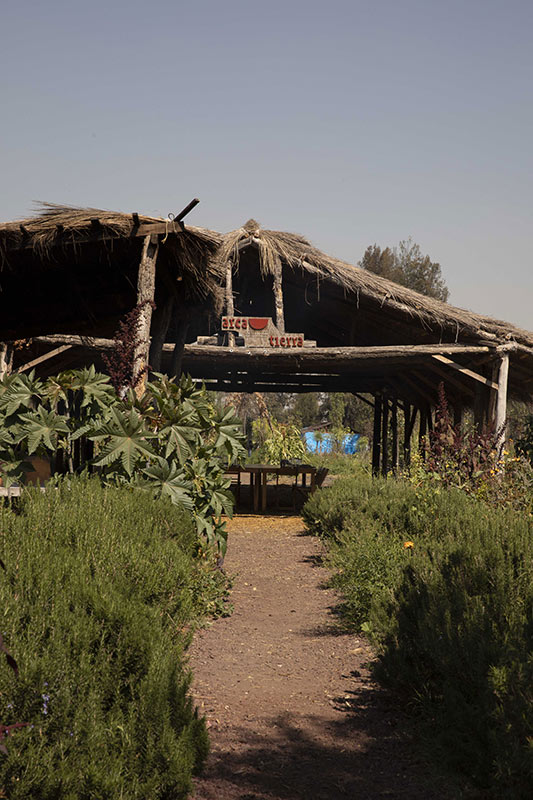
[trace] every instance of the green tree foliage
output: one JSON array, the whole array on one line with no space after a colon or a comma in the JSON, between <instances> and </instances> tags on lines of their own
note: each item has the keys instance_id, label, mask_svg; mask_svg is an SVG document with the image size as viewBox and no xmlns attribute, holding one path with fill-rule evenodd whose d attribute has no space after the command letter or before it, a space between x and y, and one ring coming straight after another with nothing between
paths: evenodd
<instances>
[{"instance_id":1,"label":"green tree foliage","mask_svg":"<svg viewBox=\"0 0 533 800\"><path fill-rule=\"evenodd\" d=\"M314 392L297 394L291 407L291 416L300 427L309 427L320 422L322 418L322 414L319 399L318 393Z\"/></svg>"},{"instance_id":2,"label":"green tree foliage","mask_svg":"<svg viewBox=\"0 0 533 800\"><path fill-rule=\"evenodd\" d=\"M383 250L376 244L368 247L359 263L361 267L381 276L427 296L446 302L449 296L449 291L442 276L440 264L431 261L429 255L423 255L419 245L415 243L410 238L400 242L398 247L392 249L388 247Z\"/></svg>"}]
</instances>

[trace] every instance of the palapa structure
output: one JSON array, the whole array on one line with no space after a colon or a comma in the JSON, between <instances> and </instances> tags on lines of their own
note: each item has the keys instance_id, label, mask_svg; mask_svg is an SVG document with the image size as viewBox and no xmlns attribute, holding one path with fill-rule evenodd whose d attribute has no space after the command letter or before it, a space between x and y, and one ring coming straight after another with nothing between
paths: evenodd
<instances>
[{"instance_id":1,"label":"palapa structure","mask_svg":"<svg viewBox=\"0 0 533 800\"><path fill-rule=\"evenodd\" d=\"M458 422L465 408L473 408L477 424L504 428L508 395L529 402L533 395L533 333L507 323L467 311L422 295L362 269L326 255L299 235L263 229L253 220L226 235L146 217L48 206L37 219L0 226L0 256L3 261L0 336L4 341L33 336L32 348L71 348L62 358L89 360L113 344L108 337L118 318L128 307L154 301L157 307L151 327L148 319L141 333L146 359L151 336L150 365L176 375L180 367L213 389L227 391L343 391L363 395L374 407L374 469L386 471L397 463L401 449L407 459L416 419L421 437L431 427L441 381ZM43 298L34 297L28 309L19 301L26 275L42 269ZM62 277L50 290L48 280L57 263ZM398 414L404 414L403 442L399 442ZM75 286L79 274L83 277L83 290ZM24 369L41 356L14 367Z\"/></svg>"},{"instance_id":2,"label":"palapa structure","mask_svg":"<svg viewBox=\"0 0 533 800\"><path fill-rule=\"evenodd\" d=\"M219 281L215 256L222 237L213 231L184 225L183 219L197 203L195 199L171 221L153 217L44 203L35 217L0 225L0 341L26 340L20 353L34 356L21 365L15 351L15 369L37 367L41 372L54 371L94 358L93 338L112 337L121 318L136 306L140 309L139 345L135 368L142 373L148 360L149 341L154 341L154 367L159 368L161 348L169 329L173 330L177 345L174 360L178 372L184 337L183 318L193 306L199 317L215 305ZM4 346L2 359L9 364L12 348ZM48 335L55 335L58 339L47 341Z\"/></svg>"}]
</instances>

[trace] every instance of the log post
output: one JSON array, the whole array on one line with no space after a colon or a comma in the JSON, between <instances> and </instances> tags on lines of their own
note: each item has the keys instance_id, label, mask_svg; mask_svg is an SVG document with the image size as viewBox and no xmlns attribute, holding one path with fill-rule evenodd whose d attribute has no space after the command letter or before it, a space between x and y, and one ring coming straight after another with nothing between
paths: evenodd
<instances>
[{"instance_id":1,"label":"log post","mask_svg":"<svg viewBox=\"0 0 533 800\"><path fill-rule=\"evenodd\" d=\"M148 359L150 344L150 330L155 291L156 264L159 244L157 235L147 235L144 239L141 259L138 272L137 293L137 306L139 310L138 337L139 342L134 352L133 377L136 396L141 397L145 389L147 378Z\"/></svg>"},{"instance_id":2,"label":"log post","mask_svg":"<svg viewBox=\"0 0 533 800\"><path fill-rule=\"evenodd\" d=\"M391 420L392 442L392 469L394 474L397 473L399 466L399 448L398 425L398 405L397 398L393 397L391 404Z\"/></svg>"},{"instance_id":3,"label":"log post","mask_svg":"<svg viewBox=\"0 0 533 800\"><path fill-rule=\"evenodd\" d=\"M383 477L386 477L388 473L389 461L388 441L389 405L388 397L385 393L383 397L382 414L382 446L381 473Z\"/></svg>"},{"instance_id":4,"label":"log post","mask_svg":"<svg viewBox=\"0 0 533 800\"><path fill-rule=\"evenodd\" d=\"M285 332L283 295L282 284L282 263L278 260L274 273L273 284L276 318L275 322L278 329L282 334Z\"/></svg>"},{"instance_id":5,"label":"log post","mask_svg":"<svg viewBox=\"0 0 533 800\"><path fill-rule=\"evenodd\" d=\"M156 372L160 372L161 366L163 347L166 341L166 338L170 323L174 302L174 297L168 295L166 299L160 307L156 309L154 316L152 327L152 333L149 357L149 361L151 369Z\"/></svg>"},{"instance_id":6,"label":"log post","mask_svg":"<svg viewBox=\"0 0 533 800\"><path fill-rule=\"evenodd\" d=\"M12 371L13 357L13 346L9 343L2 342L0 345L0 381L6 376L10 375Z\"/></svg>"},{"instance_id":7,"label":"log post","mask_svg":"<svg viewBox=\"0 0 533 800\"><path fill-rule=\"evenodd\" d=\"M426 454L426 447L427 421L427 412L425 408L420 408L419 435L419 451L424 461L425 460Z\"/></svg>"},{"instance_id":8,"label":"log post","mask_svg":"<svg viewBox=\"0 0 533 800\"><path fill-rule=\"evenodd\" d=\"M182 310L182 315L179 321L178 325L176 341L173 352L171 362L170 375L176 379L180 377L182 368L182 363L186 337L190 321L189 311Z\"/></svg>"},{"instance_id":9,"label":"log post","mask_svg":"<svg viewBox=\"0 0 533 800\"><path fill-rule=\"evenodd\" d=\"M372 454L372 474L375 476L379 475L381 450L382 406L382 399L380 394L376 394L374 397L374 418L373 431Z\"/></svg>"},{"instance_id":10,"label":"log post","mask_svg":"<svg viewBox=\"0 0 533 800\"><path fill-rule=\"evenodd\" d=\"M416 419L417 409L415 405L411 411L410 403L405 403L404 408L404 442L403 446L404 466L409 468L411 460L411 439Z\"/></svg>"},{"instance_id":11,"label":"log post","mask_svg":"<svg viewBox=\"0 0 533 800\"><path fill-rule=\"evenodd\" d=\"M502 357L499 364L498 379L498 389L496 411L495 428L499 435L499 447L500 453L505 448L506 440L507 402L508 377L509 371L509 356L506 352Z\"/></svg>"},{"instance_id":12,"label":"log post","mask_svg":"<svg viewBox=\"0 0 533 800\"><path fill-rule=\"evenodd\" d=\"M232 283L232 279L233 263L230 258L227 263L226 268L226 285L225 289L226 311L227 316L234 317L234 303ZM233 347L235 344L235 335L232 331L228 331L228 346Z\"/></svg>"}]
</instances>

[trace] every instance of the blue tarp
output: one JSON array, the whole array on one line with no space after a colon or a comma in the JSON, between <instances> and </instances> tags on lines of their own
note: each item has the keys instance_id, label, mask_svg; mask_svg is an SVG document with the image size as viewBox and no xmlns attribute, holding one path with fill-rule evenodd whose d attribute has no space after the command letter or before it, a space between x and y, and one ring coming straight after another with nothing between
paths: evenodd
<instances>
[{"instance_id":1,"label":"blue tarp","mask_svg":"<svg viewBox=\"0 0 533 800\"><path fill-rule=\"evenodd\" d=\"M333 449L333 436L327 432L319 432L307 431L303 436L307 451L313 453L330 453ZM356 451L357 442L360 436L359 434L347 434L343 440L343 452L349 454L354 454Z\"/></svg>"}]
</instances>

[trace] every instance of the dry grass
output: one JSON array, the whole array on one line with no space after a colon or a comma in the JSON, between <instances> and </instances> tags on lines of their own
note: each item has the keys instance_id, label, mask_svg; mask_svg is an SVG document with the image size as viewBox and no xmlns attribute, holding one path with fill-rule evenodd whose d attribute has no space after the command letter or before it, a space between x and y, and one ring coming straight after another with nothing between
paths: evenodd
<instances>
[{"instance_id":1,"label":"dry grass","mask_svg":"<svg viewBox=\"0 0 533 800\"><path fill-rule=\"evenodd\" d=\"M242 227L225 235L217 255L221 270L229 259L238 264L240 250L249 245L256 247L259 253L260 268L263 274L274 274L284 263L290 268L314 275L318 281L331 281L344 289L347 294L352 296L356 308L360 298L367 297L392 310L419 320L425 325L449 329L458 341L462 332L481 340L492 340L495 344L514 341L533 348L533 333L519 328L509 323L461 309L406 288L361 268L326 255L302 236L291 233L263 229L253 218Z\"/></svg>"}]
</instances>

